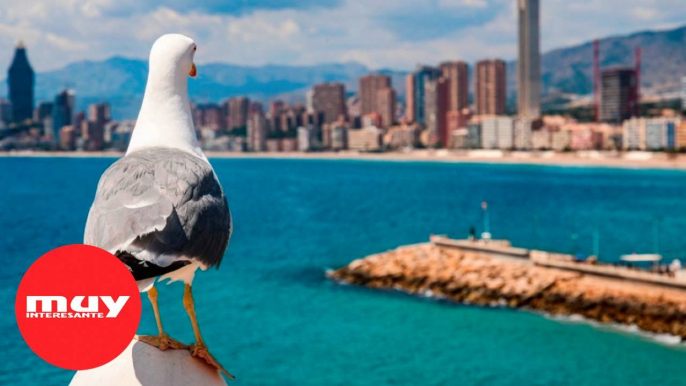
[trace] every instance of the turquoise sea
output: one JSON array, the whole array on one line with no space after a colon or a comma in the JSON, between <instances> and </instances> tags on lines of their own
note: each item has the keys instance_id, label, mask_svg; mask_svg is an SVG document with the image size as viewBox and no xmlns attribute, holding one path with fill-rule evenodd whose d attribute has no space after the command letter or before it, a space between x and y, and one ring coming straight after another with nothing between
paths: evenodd
<instances>
[{"instance_id":1,"label":"turquoise sea","mask_svg":"<svg viewBox=\"0 0 686 386\"><path fill-rule=\"evenodd\" d=\"M227 193L234 217L235 231L221 269L197 274L194 286L199 322L211 351L237 378L234 385L686 385L686 348L661 344L639 335L585 324L556 321L534 313L456 305L397 293L336 285L324 279L325 269L345 265L351 260L401 245L426 241L431 233L466 237L471 224L481 231L480 201L489 201L493 236L511 239L515 245L582 254L592 253L592 232L599 231L601 259L614 261L622 253L654 251L653 225L659 224L660 251L670 259L686 257L686 172L674 171L535 166L314 160L216 159L211 160ZM100 174L115 160L107 158L0 158L0 385L66 385L74 373L45 364L26 347L15 325L13 306L15 292L22 275L36 258L57 246L81 242L85 220ZM181 284L160 287L161 312L165 326L172 336L189 343L193 335L181 301ZM156 333L152 312L145 299L140 333Z\"/></svg>"}]
</instances>

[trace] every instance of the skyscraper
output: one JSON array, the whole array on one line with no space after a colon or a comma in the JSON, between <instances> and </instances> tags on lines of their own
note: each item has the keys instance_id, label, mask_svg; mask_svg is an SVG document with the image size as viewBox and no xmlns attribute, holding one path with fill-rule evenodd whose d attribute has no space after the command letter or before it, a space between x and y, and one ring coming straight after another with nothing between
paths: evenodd
<instances>
[{"instance_id":1,"label":"skyscraper","mask_svg":"<svg viewBox=\"0 0 686 386\"><path fill-rule=\"evenodd\" d=\"M497 59L483 60L476 63L475 83L476 105L476 111L477 115L500 115L505 114L506 108L506 65L504 61Z\"/></svg>"},{"instance_id":2,"label":"skyscraper","mask_svg":"<svg viewBox=\"0 0 686 386\"><path fill-rule=\"evenodd\" d=\"M54 138L55 140L59 140L60 136L60 130L65 126L72 125L75 105L75 92L72 90L65 90L56 95L52 110L52 119ZM76 130L75 126L73 129Z\"/></svg>"},{"instance_id":3,"label":"skyscraper","mask_svg":"<svg viewBox=\"0 0 686 386\"><path fill-rule=\"evenodd\" d=\"M3 98L0 98L0 127L3 127L12 122L12 103L7 100Z\"/></svg>"},{"instance_id":4,"label":"skyscraper","mask_svg":"<svg viewBox=\"0 0 686 386\"><path fill-rule=\"evenodd\" d=\"M9 98L12 104L13 113L12 114L14 122L22 122L27 119L31 119L34 107L34 72L28 60L25 47L21 41L17 46L15 52L14 57L8 71L8 84Z\"/></svg>"},{"instance_id":5,"label":"skyscraper","mask_svg":"<svg viewBox=\"0 0 686 386\"><path fill-rule=\"evenodd\" d=\"M601 74L601 95L600 120L607 122L620 123L625 120L630 118L636 110L637 96L636 75L635 68L612 68L603 70Z\"/></svg>"},{"instance_id":6,"label":"skyscraper","mask_svg":"<svg viewBox=\"0 0 686 386\"><path fill-rule=\"evenodd\" d=\"M518 20L519 18L518 38L518 113L520 117L535 119L540 116L540 53L539 20L539 0L518 0Z\"/></svg>"},{"instance_id":7,"label":"skyscraper","mask_svg":"<svg viewBox=\"0 0 686 386\"><path fill-rule=\"evenodd\" d=\"M359 78L359 89L361 109L360 114L362 116L373 113L379 113L380 115L379 107L377 107L377 94L379 90L391 87L391 81L390 76L378 74L369 74Z\"/></svg>"},{"instance_id":8,"label":"skyscraper","mask_svg":"<svg viewBox=\"0 0 686 386\"><path fill-rule=\"evenodd\" d=\"M263 151L266 149L267 131L267 123L264 114L259 112L254 114L253 114L248 118L246 138L248 150L255 151Z\"/></svg>"},{"instance_id":9,"label":"skyscraper","mask_svg":"<svg viewBox=\"0 0 686 386\"><path fill-rule=\"evenodd\" d=\"M415 76L412 72L406 76L406 88L405 93L406 91L405 100L406 98L405 109L405 117L408 122L414 122L416 118L415 115L415 111L416 99L415 101L416 94L414 90L415 82Z\"/></svg>"},{"instance_id":10,"label":"skyscraper","mask_svg":"<svg viewBox=\"0 0 686 386\"><path fill-rule=\"evenodd\" d=\"M384 127L389 127L393 124L395 120L396 104L396 94L395 90L389 87L387 87L378 90L376 94L376 110L381 118L381 125Z\"/></svg>"},{"instance_id":11,"label":"skyscraper","mask_svg":"<svg viewBox=\"0 0 686 386\"><path fill-rule=\"evenodd\" d=\"M105 140L104 136L106 123L110 120L110 107L108 103L89 104L88 113L89 111L88 121L84 121L85 125L82 124L82 128L87 129L81 131L82 136L87 142L87 150L101 150L104 144Z\"/></svg>"},{"instance_id":12,"label":"skyscraper","mask_svg":"<svg viewBox=\"0 0 686 386\"><path fill-rule=\"evenodd\" d=\"M414 74L414 85L413 89L414 95L414 117L416 122L420 124L425 124L425 110L424 112L425 104L424 97L425 89L425 84L429 81L438 79L441 75L441 71L437 68L428 66L419 66L417 70Z\"/></svg>"},{"instance_id":13,"label":"skyscraper","mask_svg":"<svg viewBox=\"0 0 686 386\"><path fill-rule=\"evenodd\" d=\"M424 96L424 104L425 124L429 137L429 144L444 147L448 146L448 139L449 135L446 121L449 103L450 99L449 94L450 87L448 79L441 77L440 78L427 80L424 85L425 89Z\"/></svg>"},{"instance_id":14,"label":"skyscraper","mask_svg":"<svg viewBox=\"0 0 686 386\"><path fill-rule=\"evenodd\" d=\"M338 121L341 117L345 118L347 116L346 112L345 89L344 85L341 83L323 83L314 85L313 89L312 104L315 112L324 112L324 123L330 123Z\"/></svg>"},{"instance_id":15,"label":"skyscraper","mask_svg":"<svg viewBox=\"0 0 686 386\"><path fill-rule=\"evenodd\" d=\"M462 61L442 62L439 67L441 71L442 76L448 80L449 93L448 108L449 111L460 111L465 108L469 108L468 91L469 93L468 78L468 64Z\"/></svg>"},{"instance_id":16,"label":"skyscraper","mask_svg":"<svg viewBox=\"0 0 686 386\"><path fill-rule=\"evenodd\" d=\"M227 124L229 130L237 128L241 128L246 127L247 123L250 100L246 97L237 97L228 99L225 103L225 110L228 110L228 126Z\"/></svg>"}]
</instances>

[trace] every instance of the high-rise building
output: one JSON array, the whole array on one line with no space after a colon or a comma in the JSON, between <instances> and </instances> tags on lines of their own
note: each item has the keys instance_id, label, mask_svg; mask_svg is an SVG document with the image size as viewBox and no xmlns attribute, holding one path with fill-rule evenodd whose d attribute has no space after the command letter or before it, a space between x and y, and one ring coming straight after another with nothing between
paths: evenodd
<instances>
[{"instance_id":1,"label":"high-rise building","mask_svg":"<svg viewBox=\"0 0 686 386\"><path fill-rule=\"evenodd\" d=\"M266 151L267 131L267 122L263 114L259 113L251 115L247 123L246 133L247 147L249 151Z\"/></svg>"},{"instance_id":2,"label":"high-rise building","mask_svg":"<svg viewBox=\"0 0 686 386\"><path fill-rule=\"evenodd\" d=\"M416 120L415 113L416 100L415 85L415 76L412 72L406 76L405 105L405 119L409 122L413 122Z\"/></svg>"},{"instance_id":3,"label":"high-rise building","mask_svg":"<svg viewBox=\"0 0 686 386\"><path fill-rule=\"evenodd\" d=\"M520 150L530 150L532 147L532 133L533 121L527 118L523 118L519 117L521 118L516 119L514 125L514 148Z\"/></svg>"},{"instance_id":4,"label":"high-rise building","mask_svg":"<svg viewBox=\"0 0 686 386\"><path fill-rule=\"evenodd\" d=\"M228 108L228 119L227 121L228 125L228 129L244 128L247 124L248 114L250 102L250 99L246 97L236 97L228 99L225 103Z\"/></svg>"},{"instance_id":5,"label":"high-rise building","mask_svg":"<svg viewBox=\"0 0 686 386\"><path fill-rule=\"evenodd\" d=\"M680 122L676 128L675 139L675 148L680 150L682 149L686 149L686 120Z\"/></svg>"},{"instance_id":6,"label":"high-rise building","mask_svg":"<svg viewBox=\"0 0 686 386\"><path fill-rule=\"evenodd\" d=\"M348 129L344 124L336 123L329 126L329 136L330 148L333 150L343 150L347 149L348 143Z\"/></svg>"},{"instance_id":7,"label":"high-rise building","mask_svg":"<svg viewBox=\"0 0 686 386\"><path fill-rule=\"evenodd\" d=\"M425 89L424 96L424 110L425 118L424 120L428 135L429 144L433 146L438 145L445 148L448 144L448 139L449 135L446 121L449 101L449 81L442 77L438 79L427 80L424 84Z\"/></svg>"},{"instance_id":8,"label":"high-rise building","mask_svg":"<svg viewBox=\"0 0 686 386\"><path fill-rule=\"evenodd\" d=\"M645 148L648 150L671 150L678 149L677 144L677 131L680 124L680 119L659 117L646 119L645 126Z\"/></svg>"},{"instance_id":9,"label":"high-rise building","mask_svg":"<svg viewBox=\"0 0 686 386\"><path fill-rule=\"evenodd\" d=\"M535 119L540 116L540 38L539 17L540 7L539 0L518 0L518 61L517 65L518 77L518 112L519 116L524 118Z\"/></svg>"},{"instance_id":10,"label":"high-rise building","mask_svg":"<svg viewBox=\"0 0 686 386\"><path fill-rule=\"evenodd\" d=\"M503 116L498 118L498 149L510 149L514 147L514 121L512 117L507 116Z\"/></svg>"},{"instance_id":11,"label":"high-rise building","mask_svg":"<svg viewBox=\"0 0 686 386\"><path fill-rule=\"evenodd\" d=\"M60 150L70 151L75 150L76 145L77 133L75 127L71 125L68 125L63 127L58 130L58 142Z\"/></svg>"},{"instance_id":12,"label":"high-rise building","mask_svg":"<svg viewBox=\"0 0 686 386\"><path fill-rule=\"evenodd\" d=\"M33 116L33 120L36 122L42 122L46 118L52 115L53 102L40 102L34 111Z\"/></svg>"},{"instance_id":13,"label":"high-rise building","mask_svg":"<svg viewBox=\"0 0 686 386\"><path fill-rule=\"evenodd\" d=\"M473 114L469 108L465 108L458 111L451 111L448 113L449 117L449 120L455 120L455 128L465 128L471 119Z\"/></svg>"},{"instance_id":14,"label":"high-rise building","mask_svg":"<svg viewBox=\"0 0 686 386\"><path fill-rule=\"evenodd\" d=\"M460 111L465 108L469 108L469 101L468 97L469 89L469 79L468 64L462 61L442 62L439 67L441 71L442 76L448 80L449 93L448 108L449 111Z\"/></svg>"},{"instance_id":15,"label":"high-rise building","mask_svg":"<svg viewBox=\"0 0 686 386\"><path fill-rule=\"evenodd\" d=\"M376 74L369 74L364 76L360 77L359 82L360 108L360 114L362 116L373 113L380 113L379 108L377 105L377 95L379 90L389 88L391 87L391 80L388 75Z\"/></svg>"},{"instance_id":16,"label":"high-rise building","mask_svg":"<svg viewBox=\"0 0 686 386\"><path fill-rule=\"evenodd\" d=\"M480 122L471 122L467 124L467 136L465 146L468 149L477 149L482 148L482 131L481 133L482 128Z\"/></svg>"},{"instance_id":17,"label":"high-rise building","mask_svg":"<svg viewBox=\"0 0 686 386\"><path fill-rule=\"evenodd\" d=\"M623 148L626 150L645 150L646 146L646 126L647 120L643 118L635 118L635 117L624 121L622 126L623 130Z\"/></svg>"},{"instance_id":18,"label":"high-rise building","mask_svg":"<svg viewBox=\"0 0 686 386\"><path fill-rule=\"evenodd\" d=\"M395 90L389 87L381 89L377 91L376 98L376 106L377 112L381 118L381 127L390 127L395 122L396 102L396 94Z\"/></svg>"},{"instance_id":19,"label":"high-rise building","mask_svg":"<svg viewBox=\"0 0 686 386\"><path fill-rule=\"evenodd\" d=\"M298 148L299 151L313 151L320 150L322 146L321 139L321 132L320 127L313 124L308 124L308 125L299 127L297 130Z\"/></svg>"},{"instance_id":20,"label":"high-rise building","mask_svg":"<svg viewBox=\"0 0 686 386\"><path fill-rule=\"evenodd\" d=\"M502 149L504 150L513 148L514 144L514 121L511 117L505 116L485 117L481 122L482 145L484 149Z\"/></svg>"},{"instance_id":21,"label":"high-rise building","mask_svg":"<svg viewBox=\"0 0 686 386\"><path fill-rule=\"evenodd\" d=\"M56 95L52 109L52 119L54 138L56 140L60 140L60 130L65 126L72 125L74 116L75 100L75 92L72 90L67 90L65 89ZM75 131L78 126L74 125L71 130Z\"/></svg>"},{"instance_id":22,"label":"high-rise building","mask_svg":"<svg viewBox=\"0 0 686 386\"><path fill-rule=\"evenodd\" d=\"M281 100L277 99L270 102L269 109L269 115L273 117L280 113L281 111L285 106L284 102Z\"/></svg>"},{"instance_id":23,"label":"high-rise building","mask_svg":"<svg viewBox=\"0 0 686 386\"><path fill-rule=\"evenodd\" d=\"M428 66L419 66L417 70L414 74L414 82L413 89L414 95L413 99L414 103L414 117L416 122L420 124L425 124L425 113L424 109L426 104L424 99L425 87L425 83L429 81L438 79L441 75L441 71L437 68Z\"/></svg>"},{"instance_id":24,"label":"high-rise building","mask_svg":"<svg viewBox=\"0 0 686 386\"><path fill-rule=\"evenodd\" d=\"M324 112L324 123L332 123L337 121L341 118L345 119L347 116L346 110L345 89L344 85L341 83L320 83L313 86L312 104L315 112Z\"/></svg>"},{"instance_id":25,"label":"high-rise building","mask_svg":"<svg viewBox=\"0 0 686 386\"><path fill-rule=\"evenodd\" d=\"M498 115L505 114L506 110L506 65L503 60L495 59L489 60L482 60L476 63L475 85L476 103L476 115Z\"/></svg>"},{"instance_id":26,"label":"high-rise building","mask_svg":"<svg viewBox=\"0 0 686 386\"><path fill-rule=\"evenodd\" d=\"M13 111L11 102L8 100L0 97L0 127L4 127L13 121L12 116Z\"/></svg>"},{"instance_id":27,"label":"high-rise building","mask_svg":"<svg viewBox=\"0 0 686 386\"><path fill-rule=\"evenodd\" d=\"M620 123L634 115L638 101L637 94L636 73L634 68L612 68L601 71L601 95L600 118L604 122Z\"/></svg>"},{"instance_id":28,"label":"high-rise building","mask_svg":"<svg viewBox=\"0 0 686 386\"><path fill-rule=\"evenodd\" d=\"M105 125L110 119L110 107L108 103L89 104L88 113L88 121L84 121L81 126L82 128L81 132L83 137L87 142L86 146L88 150L102 150L105 140Z\"/></svg>"},{"instance_id":29,"label":"high-rise building","mask_svg":"<svg viewBox=\"0 0 686 386\"><path fill-rule=\"evenodd\" d=\"M682 111L686 111L686 76L681 77L681 107Z\"/></svg>"},{"instance_id":30,"label":"high-rise building","mask_svg":"<svg viewBox=\"0 0 686 386\"><path fill-rule=\"evenodd\" d=\"M253 101L249 103L248 111L248 115L249 117L255 114L260 114L264 115L264 107L262 103L257 101Z\"/></svg>"},{"instance_id":31,"label":"high-rise building","mask_svg":"<svg viewBox=\"0 0 686 386\"><path fill-rule=\"evenodd\" d=\"M215 131L225 130L227 122L225 111L229 106L222 107L215 103L197 104L193 110L194 122L196 129L209 129Z\"/></svg>"},{"instance_id":32,"label":"high-rise building","mask_svg":"<svg viewBox=\"0 0 686 386\"><path fill-rule=\"evenodd\" d=\"M95 124L104 128L105 124L110 121L111 117L111 112L110 105L106 103L98 103L89 105L88 112L88 119Z\"/></svg>"},{"instance_id":33,"label":"high-rise building","mask_svg":"<svg viewBox=\"0 0 686 386\"><path fill-rule=\"evenodd\" d=\"M14 57L8 71L8 88L9 98L12 104L13 112L12 114L14 122L22 122L27 119L31 119L34 107L34 72L28 60L25 47L20 41L15 50Z\"/></svg>"}]
</instances>

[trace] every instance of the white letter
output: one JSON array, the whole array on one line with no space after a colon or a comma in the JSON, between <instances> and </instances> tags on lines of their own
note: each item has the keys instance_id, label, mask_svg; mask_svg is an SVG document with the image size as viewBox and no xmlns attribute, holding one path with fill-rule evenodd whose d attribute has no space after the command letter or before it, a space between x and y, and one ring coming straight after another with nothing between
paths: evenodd
<instances>
[{"instance_id":1,"label":"white letter","mask_svg":"<svg viewBox=\"0 0 686 386\"><path fill-rule=\"evenodd\" d=\"M67 301L65 297L59 296L27 296L27 312L36 312L37 308L37 302L41 301L41 312L52 312L52 301L56 302L58 312L67 312Z\"/></svg>"},{"instance_id":2,"label":"white letter","mask_svg":"<svg viewBox=\"0 0 686 386\"><path fill-rule=\"evenodd\" d=\"M75 296L71 302L71 307L73 311L78 312L98 312L98 296L88 296L88 304L86 307L82 307L83 299L84 301L85 296Z\"/></svg>"},{"instance_id":3,"label":"white letter","mask_svg":"<svg viewBox=\"0 0 686 386\"><path fill-rule=\"evenodd\" d=\"M129 298L129 296L120 296L116 302L109 296L102 296L100 297L107 307L108 307L109 311L106 317L109 318L113 318L117 316Z\"/></svg>"}]
</instances>

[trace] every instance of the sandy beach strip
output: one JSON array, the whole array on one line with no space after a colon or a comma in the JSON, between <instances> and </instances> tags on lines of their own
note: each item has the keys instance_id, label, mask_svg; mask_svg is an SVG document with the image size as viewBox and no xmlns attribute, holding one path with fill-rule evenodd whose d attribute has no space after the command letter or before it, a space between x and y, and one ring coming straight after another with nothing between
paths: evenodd
<instances>
[{"instance_id":1,"label":"sandy beach strip","mask_svg":"<svg viewBox=\"0 0 686 386\"><path fill-rule=\"evenodd\" d=\"M214 152L210 151L206 152L207 158L222 159L291 159L314 160L352 160L375 161L414 162L471 163L526 165L538 165L643 169L667 169L686 170L686 155L676 154L637 152L618 153L610 152L590 152L568 153L539 152L459 151L433 150L416 150L408 152L364 153L351 151L331 152ZM123 152L110 151L96 152L17 151L0 152L0 157L26 157L115 158L123 156Z\"/></svg>"}]
</instances>

